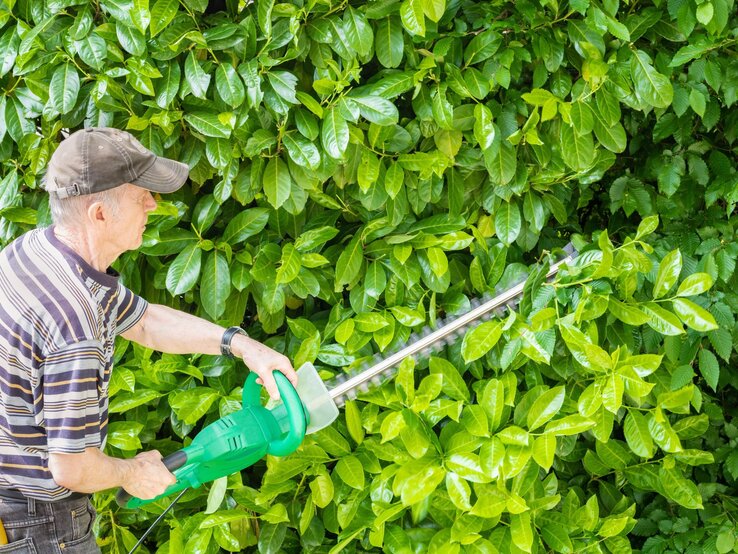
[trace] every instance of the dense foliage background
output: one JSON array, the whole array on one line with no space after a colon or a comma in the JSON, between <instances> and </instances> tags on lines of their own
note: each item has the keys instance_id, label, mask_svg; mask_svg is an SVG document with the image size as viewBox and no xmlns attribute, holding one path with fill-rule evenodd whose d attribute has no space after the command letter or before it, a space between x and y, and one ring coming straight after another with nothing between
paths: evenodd
<instances>
[{"instance_id":1,"label":"dense foliage background","mask_svg":"<svg viewBox=\"0 0 738 554\"><path fill-rule=\"evenodd\" d=\"M127 128L155 152L185 161L191 166L191 184L159 203L140 248L117 263L127 285L152 301L172 305L226 324L240 324L300 364L313 360L326 378L405 342L412 331L469 308L471 299L529 276L523 301L514 315L491 321L428 360L403 364L395 381L348 405L336 425L306 439L299 452L189 492L147 543L151 552L461 552L736 552L738 452L735 413L736 278L735 207L738 196L735 143L738 126L738 18L733 0L547 0L259 1L210 4L204 0L4 0L0 6L0 238L4 244L28 228L48 222L48 208L39 184L47 160L66 130L95 125ZM163 356L120 341L113 379L108 453L127 457L142 449L176 450L208 422L237 408L245 369L219 357ZM100 515L96 527L105 552L126 552L168 500L135 512L117 508L111 492L95 496ZM551 286L542 282L538 261L570 240L585 254Z\"/></svg>"}]
</instances>

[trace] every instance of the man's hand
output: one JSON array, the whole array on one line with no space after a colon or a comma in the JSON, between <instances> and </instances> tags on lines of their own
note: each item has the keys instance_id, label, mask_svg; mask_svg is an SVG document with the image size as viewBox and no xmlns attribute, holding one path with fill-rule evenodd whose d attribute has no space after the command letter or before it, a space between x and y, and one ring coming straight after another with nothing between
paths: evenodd
<instances>
[{"instance_id":1,"label":"man's hand","mask_svg":"<svg viewBox=\"0 0 738 554\"><path fill-rule=\"evenodd\" d=\"M279 371L287 377L293 386L297 386L297 375L289 359L285 356L259 342L244 335L236 335L233 339L231 345L234 355L241 357L248 368L259 376L257 382L263 385L272 399L276 400L280 397L276 382L272 372L275 370Z\"/></svg>"},{"instance_id":2,"label":"man's hand","mask_svg":"<svg viewBox=\"0 0 738 554\"><path fill-rule=\"evenodd\" d=\"M128 461L132 465L131 469L122 485L125 490L133 496L145 500L151 499L164 493L169 486L176 483L176 479L163 464L161 454L155 450L143 452Z\"/></svg>"},{"instance_id":3,"label":"man's hand","mask_svg":"<svg viewBox=\"0 0 738 554\"><path fill-rule=\"evenodd\" d=\"M160 453L156 451L144 452L131 459L121 459L107 456L98 448L89 447L83 452L74 454L58 453L50 453L48 466L56 483L73 491L85 493L92 493L115 487L122 486L132 495L142 499L150 499L163 493L168 486L175 483L176 479L166 468L162 462Z\"/></svg>"}]
</instances>

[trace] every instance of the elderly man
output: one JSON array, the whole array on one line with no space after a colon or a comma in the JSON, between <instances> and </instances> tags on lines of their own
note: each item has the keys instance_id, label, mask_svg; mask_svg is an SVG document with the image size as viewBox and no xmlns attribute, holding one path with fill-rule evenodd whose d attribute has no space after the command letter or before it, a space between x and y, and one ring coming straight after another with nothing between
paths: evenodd
<instances>
[{"instance_id":1,"label":"elderly man","mask_svg":"<svg viewBox=\"0 0 738 554\"><path fill-rule=\"evenodd\" d=\"M110 128L87 128L66 138L52 156L45 176L54 226L26 233L0 252L0 515L10 542L1 552L76 553L99 552L90 530L94 515L88 494L119 486L140 499L154 498L175 481L156 451L144 452L131 459L117 459L104 454L108 417L108 390L116 334L158 351L171 352L236 355L255 373L273 398L278 396L272 370L280 370L296 385L296 375L287 357L246 336L239 328L226 329L202 319L162 305L151 305L122 285L108 267L124 252L140 247L148 214L157 207L152 193L170 193L182 187L188 175L187 165L154 155L128 133Z\"/></svg>"}]
</instances>

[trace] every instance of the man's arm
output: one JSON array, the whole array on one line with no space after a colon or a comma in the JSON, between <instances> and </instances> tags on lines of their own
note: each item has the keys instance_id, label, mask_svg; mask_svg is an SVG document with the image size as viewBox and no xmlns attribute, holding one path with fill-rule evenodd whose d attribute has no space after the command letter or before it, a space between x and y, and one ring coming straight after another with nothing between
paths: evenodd
<instances>
[{"instance_id":1,"label":"man's arm","mask_svg":"<svg viewBox=\"0 0 738 554\"><path fill-rule=\"evenodd\" d=\"M166 488L175 483L176 479L166 468L161 461L161 455L155 450L142 453L131 459L120 459L107 456L99 448L88 448L82 453L72 454L50 453L48 464L54 480L57 484L76 492L90 493L121 486L131 495L143 499L153 498L165 492Z\"/></svg>"},{"instance_id":2,"label":"man's arm","mask_svg":"<svg viewBox=\"0 0 738 554\"><path fill-rule=\"evenodd\" d=\"M189 354L194 353L220 355L220 342L224 332L224 328L201 318L158 304L150 304L143 316L137 323L123 334L124 338L158 351L175 354ZM233 354L241 358L250 370L258 374L262 383L272 398L277 399L279 395L272 371L277 370L281 372L296 386L297 376L288 358L257 341L238 333L233 339L231 345Z\"/></svg>"}]
</instances>

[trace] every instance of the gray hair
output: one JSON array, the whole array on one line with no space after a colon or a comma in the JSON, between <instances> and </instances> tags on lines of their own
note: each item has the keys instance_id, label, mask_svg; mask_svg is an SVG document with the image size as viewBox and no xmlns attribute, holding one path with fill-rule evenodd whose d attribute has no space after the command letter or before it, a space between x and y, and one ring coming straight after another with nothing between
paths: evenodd
<instances>
[{"instance_id":1,"label":"gray hair","mask_svg":"<svg viewBox=\"0 0 738 554\"><path fill-rule=\"evenodd\" d=\"M120 186L104 191L85 195L60 198L51 192L49 195L49 206L52 220L55 225L62 227L77 227L86 219L88 207L97 202L101 202L109 208L114 216L117 214L119 208L122 190L125 187ZM41 182L45 189L45 175Z\"/></svg>"}]
</instances>

